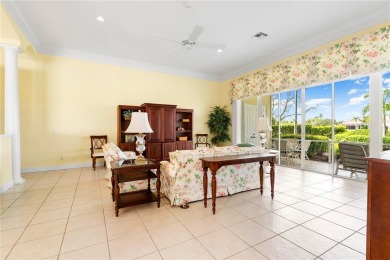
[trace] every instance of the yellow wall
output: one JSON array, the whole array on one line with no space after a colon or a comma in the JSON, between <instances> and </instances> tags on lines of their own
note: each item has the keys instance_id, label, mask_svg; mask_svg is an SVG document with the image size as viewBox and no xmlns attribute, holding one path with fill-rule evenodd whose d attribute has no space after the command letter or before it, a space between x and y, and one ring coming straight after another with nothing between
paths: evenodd
<instances>
[{"instance_id":1,"label":"yellow wall","mask_svg":"<svg viewBox=\"0 0 390 260\"><path fill-rule=\"evenodd\" d=\"M12 140L11 136L1 135L0 136L0 192L10 186L11 186L12 180L12 152L11 154L12 148Z\"/></svg>"},{"instance_id":2,"label":"yellow wall","mask_svg":"<svg viewBox=\"0 0 390 260\"><path fill-rule=\"evenodd\" d=\"M0 46L0 135L4 134L4 93L4 59L3 50Z\"/></svg>"},{"instance_id":3,"label":"yellow wall","mask_svg":"<svg viewBox=\"0 0 390 260\"><path fill-rule=\"evenodd\" d=\"M24 59L21 54L19 69L21 134L22 169L40 167L77 164L89 162L89 134L107 134L110 141L116 142L116 109L118 105L139 105L146 103L176 104L180 108L194 108L194 133L207 132L207 128L205 124L210 107L227 102L227 93L224 101L220 94L224 92L220 83L145 71L110 65L45 55L38 55L36 60Z\"/></svg>"},{"instance_id":4,"label":"yellow wall","mask_svg":"<svg viewBox=\"0 0 390 260\"><path fill-rule=\"evenodd\" d=\"M174 104L178 107L194 109L194 133L208 133L205 123L209 111L212 106L229 104L228 97L228 89L225 89L222 83L147 71L62 57L38 54L32 49L28 47L19 56L19 82L22 171L28 171L48 167L60 167L90 163L89 142L89 135L98 134L107 134L110 141L116 142L116 110L118 105L140 105L144 103L151 103ZM3 52L1 52L0 89L0 134L4 133L3 121L4 109L4 71ZM7 26L16 26L11 22ZM12 28L18 32L19 28Z\"/></svg>"}]
</instances>

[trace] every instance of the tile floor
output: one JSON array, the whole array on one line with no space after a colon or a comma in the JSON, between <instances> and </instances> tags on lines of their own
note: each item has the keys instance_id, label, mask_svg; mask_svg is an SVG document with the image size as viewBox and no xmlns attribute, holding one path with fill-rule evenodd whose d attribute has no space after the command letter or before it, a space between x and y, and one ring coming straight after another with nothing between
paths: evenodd
<instances>
[{"instance_id":1,"label":"tile floor","mask_svg":"<svg viewBox=\"0 0 390 260\"><path fill-rule=\"evenodd\" d=\"M84 168L23 174L24 184L16 186L1 194L1 215L0 219L1 259L290 259L365 259L366 209L367 182L345 179L277 166L274 202L270 199L269 178L265 179L266 187L263 197L259 195L259 190L245 192L226 197L217 198L217 215L212 215L210 206L205 209L202 202L190 203L190 209L171 207L168 200L164 197L161 208L157 208L154 202L120 210L119 217L115 217L113 204L107 182L104 178L105 169L100 167L95 171L89 168Z\"/></svg>"}]
</instances>

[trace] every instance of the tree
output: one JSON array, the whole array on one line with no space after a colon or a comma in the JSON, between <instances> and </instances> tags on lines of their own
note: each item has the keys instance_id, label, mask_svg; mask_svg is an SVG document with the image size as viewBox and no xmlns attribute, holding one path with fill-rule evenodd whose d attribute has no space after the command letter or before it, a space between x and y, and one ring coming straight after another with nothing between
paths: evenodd
<instances>
[{"instance_id":1,"label":"tree","mask_svg":"<svg viewBox=\"0 0 390 260\"><path fill-rule=\"evenodd\" d=\"M278 122L277 113L273 108L277 107L279 104L280 108L280 122L287 122L286 119L287 118L291 116L295 116L293 121L294 125L294 133L296 133L297 123L297 119L300 114L302 113L298 113L298 104L300 104L301 100L301 96L299 95L297 90L294 91L290 91L286 92L286 97L285 101L281 102L280 103L278 99L272 97L272 124L276 124ZM310 106L312 107L307 107L305 111L306 113L312 110L316 110L318 106Z\"/></svg>"},{"instance_id":2,"label":"tree","mask_svg":"<svg viewBox=\"0 0 390 260\"><path fill-rule=\"evenodd\" d=\"M309 124L315 126L328 126L332 124L332 123L331 119L325 118L324 119L322 114L320 114L320 115L310 119L306 120L306 124ZM335 123L336 125L336 120Z\"/></svg>"}]
</instances>

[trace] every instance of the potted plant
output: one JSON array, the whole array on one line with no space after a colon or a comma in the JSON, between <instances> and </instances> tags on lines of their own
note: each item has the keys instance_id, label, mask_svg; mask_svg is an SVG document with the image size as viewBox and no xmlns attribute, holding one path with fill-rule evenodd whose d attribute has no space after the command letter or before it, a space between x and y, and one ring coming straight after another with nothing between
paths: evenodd
<instances>
[{"instance_id":1,"label":"potted plant","mask_svg":"<svg viewBox=\"0 0 390 260\"><path fill-rule=\"evenodd\" d=\"M122 112L122 114L125 120L131 120L132 112L134 111L130 110L126 110Z\"/></svg>"},{"instance_id":2,"label":"potted plant","mask_svg":"<svg viewBox=\"0 0 390 260\"><path fill-rule=\"evenodd\" d=\"M230 141L230 136L229 138L228 131L230 125L231 127L231 117L225 106L214 106L210 112L208 116L208 120L206 123L208 127L209 131L213 136L211 139L211 143L214 145L218 145L218 144L226 141Z\"/></svg>"}]
</instances>

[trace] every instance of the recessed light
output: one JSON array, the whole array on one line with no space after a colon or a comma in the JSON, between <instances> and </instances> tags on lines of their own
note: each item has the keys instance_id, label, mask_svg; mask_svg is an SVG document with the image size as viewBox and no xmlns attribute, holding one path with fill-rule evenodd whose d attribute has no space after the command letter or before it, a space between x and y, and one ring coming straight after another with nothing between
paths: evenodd
<instances>
[{"instance_id":1,"label":"recessed light","mask_svg":"<svg viewBox=\"0 0 390 260\"><path fill-rule=\"evenodd\" d=\"M104 22L105 20L103 16L98 16L97 15L96 20L100 22Z\"/></svg>"},{"instance_id":2,"label":"recessed light","mask_svg":"<svg viewBox=\"0 0 390 260\"><path fill-rule=\"evenodd\" d=\"M217 52L219 53L223 52L223 49L218 49Z\"/></svg>"}]
</instances>

